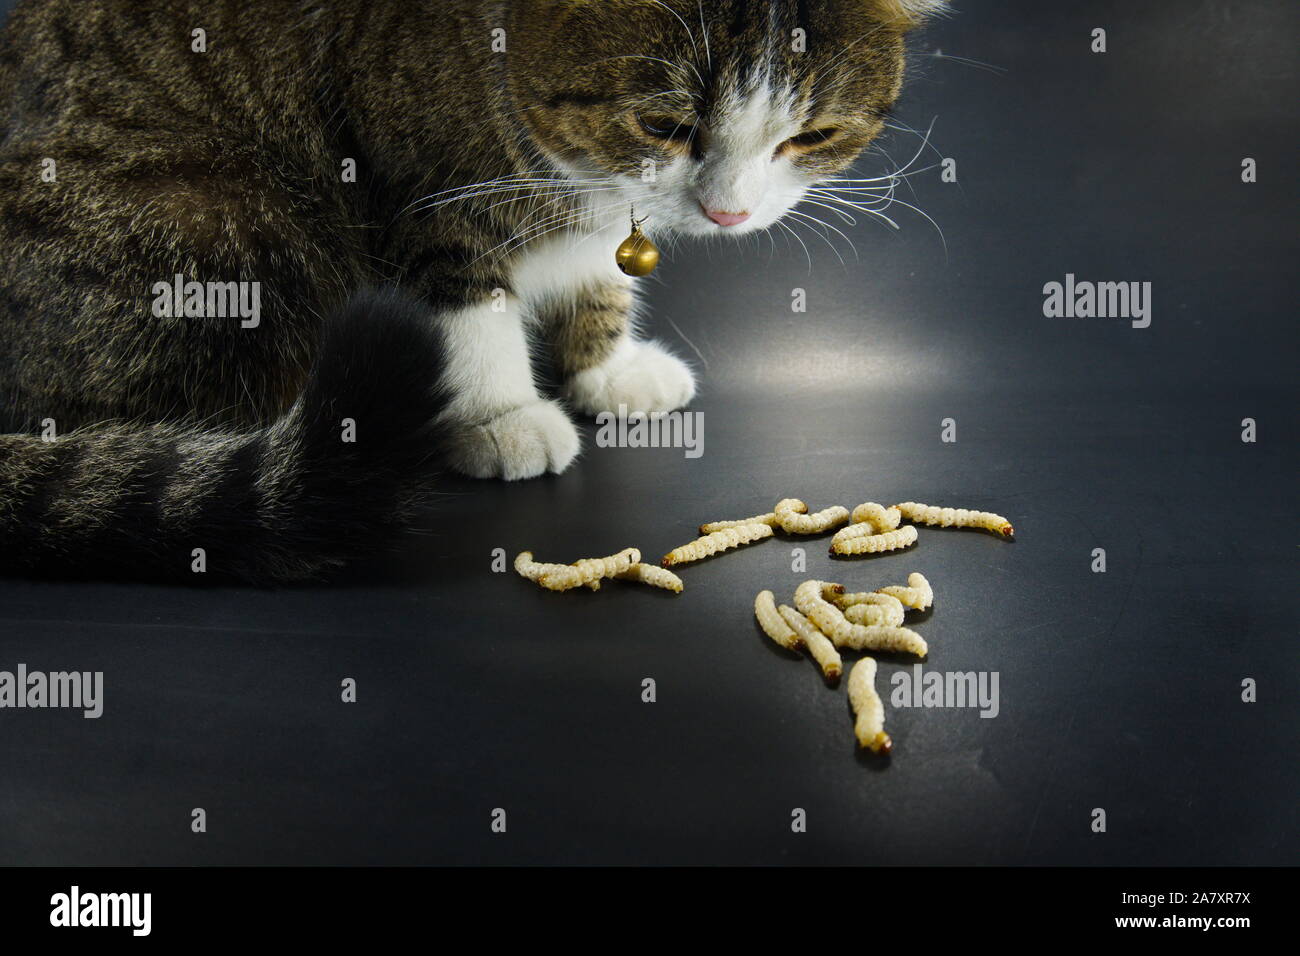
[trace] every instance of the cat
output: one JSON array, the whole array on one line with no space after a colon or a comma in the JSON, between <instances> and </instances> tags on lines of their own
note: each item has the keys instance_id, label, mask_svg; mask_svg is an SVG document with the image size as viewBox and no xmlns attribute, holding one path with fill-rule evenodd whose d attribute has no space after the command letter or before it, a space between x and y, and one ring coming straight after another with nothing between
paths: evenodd
<instances>
[{"instance_id":1,"label":"cat","mask_svg":"<svg viewBox=\"0 0 1300 956\"><path fill-rule=\"evenodd\" d=\"M118 573L194 581L194 572L266 584L318 578L391 539L428 497L440 468L514 481L568 468L581 446L567 409L664 411L688 405L696 391L692 369L658 343L637 335L635 283L616 268L614 251L636 215L650 239L746 234L773 226L818 181L847 169L878 133L903 84L905 33L944 6L937 0L385 0L21 0L0 37L0 102L5 105L0 178L0 569L30 573ZM562 384L562 402L539 393L529 357L533 342L545 342Z\"/></svg>"}]
</instances>

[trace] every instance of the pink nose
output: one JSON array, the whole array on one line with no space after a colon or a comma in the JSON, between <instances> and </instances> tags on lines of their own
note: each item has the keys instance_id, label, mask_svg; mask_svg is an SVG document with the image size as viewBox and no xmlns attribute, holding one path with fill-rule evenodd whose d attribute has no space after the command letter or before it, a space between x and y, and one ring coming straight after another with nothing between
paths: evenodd
<instances>
[{"instance_id":1,"label":"pink nose","mask_svg":"<svg viewBox=\"0 0 1300 956\"><path fill-rule=\"evenodd\" d=\"M713 210L705 208L704 210L707 216L718 225L726 227L735 226L745 222L749 219L751 214L747 212L736 213Z\"/></svg>"}]
</instances>

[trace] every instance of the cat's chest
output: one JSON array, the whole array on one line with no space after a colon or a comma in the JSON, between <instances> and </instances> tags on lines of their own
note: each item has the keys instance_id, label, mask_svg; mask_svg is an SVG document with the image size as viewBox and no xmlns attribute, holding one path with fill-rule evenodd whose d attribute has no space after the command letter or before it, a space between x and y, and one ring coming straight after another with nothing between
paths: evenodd
<instances>
[{"instance_id":1,"label":"cat's chest","mask_svg":"<svg viewBox=\"0 0 1300 956\"><path fill-rule=\"evenodd\" d=\"M579 234L569 233L550 236L528 246L517 255L512 263L511 282L515 295L530 305L577 297L583 290L612 283L627 285L632 281L618 269L615 257L617 246L623 237L614 230L605 228Z\"/></svg>"}]
</instances>

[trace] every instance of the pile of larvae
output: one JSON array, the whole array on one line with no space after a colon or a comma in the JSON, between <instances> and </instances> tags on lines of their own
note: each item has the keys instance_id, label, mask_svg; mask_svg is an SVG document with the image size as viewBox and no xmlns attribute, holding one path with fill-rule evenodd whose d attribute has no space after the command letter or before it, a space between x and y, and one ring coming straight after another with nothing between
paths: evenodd
<instances>
[{"instance_id":1,"label":"pile of larvae","mask_svg":"<svg viewBox=\"0 0 1300 956\"><path fill-rule=\"evenodd\" d=\"M803 500L788 498L778 501L772 511L749 518L706 523L699 528L702 536L665 554L659 566L642 563L639 549L629 548L607 557L582 559L567 565L536 562L531 551L520 552L513 565L519 574L549 590L599 589L603 579L633 581L680 593L685 583L668 568L695 562L733 548L772 537L776 529L795 535L819 534L837 528L830 545L831 555L874 554L904 549L917 542L916 524L990 531L1010 540L1015 532L1010 522L998 514L904 502L888 507L869 501L850 510L838 505L810 514ZM906 610L926 611L933 603L933 589L923 574L910 573L907 585L891 585L872 592L847 593L843 585L817 580L805 580L794 592L794 607L777 605L771 590L760 591L755 600L755 615L764 632L783 649L808 652L829 682L836 683L843 672L839 648L913 654L925 658L929 647L919 633L903 626ZM883 729L884 706L874 687L876 660L866 655L853 666L846 685L855 720L855 734L860 746L882 755L891 752L892 742Z\"/></svg>"}]
</instances>

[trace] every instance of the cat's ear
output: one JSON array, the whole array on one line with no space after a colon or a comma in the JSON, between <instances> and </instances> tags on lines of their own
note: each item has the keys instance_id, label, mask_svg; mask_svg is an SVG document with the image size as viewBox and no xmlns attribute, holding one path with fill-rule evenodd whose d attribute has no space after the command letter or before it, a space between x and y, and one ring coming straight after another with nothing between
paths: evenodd
<instances>
[{"instance_id":1,"label":"cat's ear","mask_svg":"<svg viewBox=\"0 0 1300 956\"><path fill-rule=\"evenodd\" d=\"M902 29L910 29L920 25L923 21L933 16L948 13L950 8L948 0L870 0L887 21L891 22Z\"/></svg>"}]
</instances>

